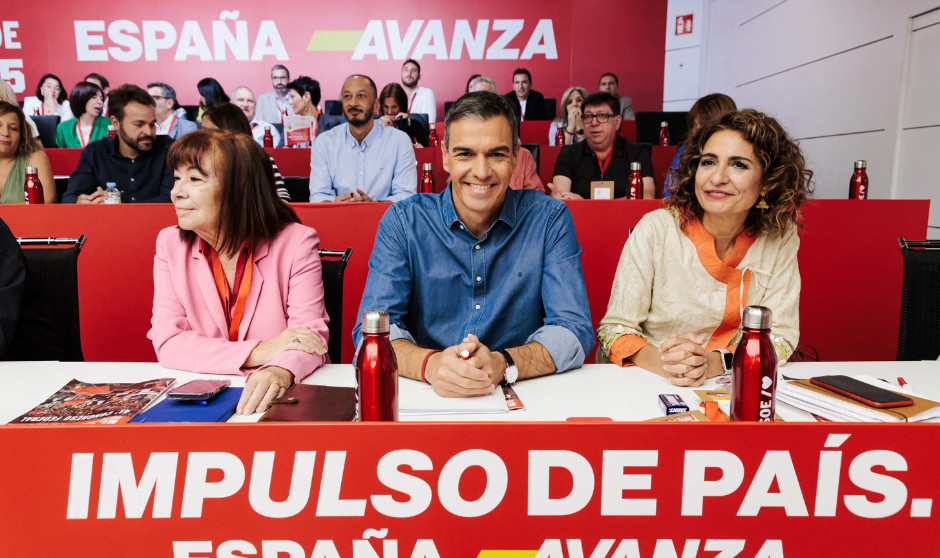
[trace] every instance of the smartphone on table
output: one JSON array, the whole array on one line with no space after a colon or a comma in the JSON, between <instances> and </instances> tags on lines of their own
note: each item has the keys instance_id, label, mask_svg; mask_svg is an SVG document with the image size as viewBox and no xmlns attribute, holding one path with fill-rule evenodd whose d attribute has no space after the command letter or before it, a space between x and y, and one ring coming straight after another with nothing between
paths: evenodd
<instances>
[{"instance_id":1,"label":"smartphone on table","mask_svg":"<svg viewBox=\"0 0 940 558\"><path fill-rule=\"evenodd\" d=\"M811 383L817 386L850 398L875 408L888 408L909 406L913 405L913 400L905 396L861 381L846 375L830 375L811 378Z\"/></svg>"},{"instance_id":2,"label":"smartphone on table","mask_svg":"<svg viewBox=\"0 0 940 558\"><path fill-rule=\"evenodd\" d=\"M192 380L170 391L167 395L167 399L197 401L208 401L229 387L232 381L226 379L224 380Z\"/></svg>"}]
</instances>

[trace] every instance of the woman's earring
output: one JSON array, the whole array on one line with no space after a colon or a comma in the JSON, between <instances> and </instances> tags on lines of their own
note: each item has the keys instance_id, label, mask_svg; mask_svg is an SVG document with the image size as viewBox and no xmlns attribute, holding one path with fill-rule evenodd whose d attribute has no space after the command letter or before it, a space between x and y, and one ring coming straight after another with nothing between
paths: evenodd
<instances>
[{"instance_id":1,"label":"woman's earring","mask_svg":"<svg viewBox=\"0 0 940 558\"><path fill-rule=\"evenodd\" d=\"M769 209L769 205L767 204L765 199L763 195L762 195L755 207L761 210L765 210Z\"/></svg>"}]
</instances>

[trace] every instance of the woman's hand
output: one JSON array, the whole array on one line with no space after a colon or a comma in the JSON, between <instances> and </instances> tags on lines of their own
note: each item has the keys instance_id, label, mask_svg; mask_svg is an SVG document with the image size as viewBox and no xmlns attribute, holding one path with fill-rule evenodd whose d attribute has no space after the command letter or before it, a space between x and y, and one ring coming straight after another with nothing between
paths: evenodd
<instances>
[{"instance_id":1,"label":"woman's hand","mask_svg":"<svg viewBox=\"0 0 940 558\"><path fill-rule=\"evenodd\" d=\"M570 134L575 134L578 130L583 129L582 116L581 109L573 105L568 108L567 115L567 127L566 131Z\"/></svg>"},{"instance_id":2,"label":"woman's hand","mask_svg":"<svg viewBox=\"0 0 940 558\"><path fill-rule=\"evenodd\" d=\"M279 354L287 350L299 350L313 354L322 355L327 352L326 344L320 336L310 328L300 327L296 328L288 328L269 340L260 343L252 350L242 367L250 368L266 364Z\"/></svg>"},{"instance_id":3,"label":"woman's hand","mask_svg":"<svg viewBox=\"0 0 940 558\"><path fill-rule=\"evenodd\" d=\"M701 386L707 378L707 361L702 340L696 335L692 333L680 334L682 335L673 334L660 346L659 350L663 373L675 386Z\"/></svg>"},{"instance_id":4,"label":"woman's hand","mask_svg":"<svg viewBox=\"0 0 940 558\"><path fill-rule=\"evenodd\" d=\"M263 412L273 400L283 395L293 382L293 375L286 369L272 366L253 372L248 378L241 397L236 408L236 413L240 415L250 415L256 412Z\"/></svg>"}]
</instances>

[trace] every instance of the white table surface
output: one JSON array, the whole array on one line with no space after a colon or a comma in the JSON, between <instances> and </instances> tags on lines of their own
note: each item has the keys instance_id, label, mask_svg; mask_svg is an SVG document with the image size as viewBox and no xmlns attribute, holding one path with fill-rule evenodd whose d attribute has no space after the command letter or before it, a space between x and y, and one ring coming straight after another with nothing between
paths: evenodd
<instances>
[{"instance_id":1,"label":"white table surface","mask_svg":"<svg viewBox=\"0 0 940 558\"><path fill-rule=\"evenodd\" d=\"M619 421L637 421L663 416L656 399L659 393L678 393L694 411L701 402L693 390L719 388L715 380L709 380L701 388L678 388L659 376L636 367L622 368L612 365L587 365L579 369L560 374L518 382L514 388L527 409L495 414L461 414L401 417L401 421L563 421L572 417L606 417ZM89 383L132 382L165 377L187 380L207 376L163 368L155 363L119 363L0 362L0 424L5 424L39 404L73 378ZM898 376L903 376L920 396L940 401L940 361L905 362L866 362L788 363L779 369L779 373L795 379L828 374L867 375L894 382ZM326 365L309 376L303 383L355 387L354 366L348 365ZM778 402L777 411L786 421L813 421L809 414ZM426 387L419 382L399 378L400 394ZM232 422L257 422L260 413L248 417L234 416ZM231 378L233 386L245 385L243 376L213 376Z\"/></svg>"}]
</instances>

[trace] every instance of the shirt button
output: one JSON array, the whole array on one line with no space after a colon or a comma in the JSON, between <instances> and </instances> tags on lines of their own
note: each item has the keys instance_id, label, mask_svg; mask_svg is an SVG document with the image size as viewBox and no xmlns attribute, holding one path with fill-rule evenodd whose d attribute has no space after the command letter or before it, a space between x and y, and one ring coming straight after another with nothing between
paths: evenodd
<instances>
[{"instance_id":1,"label":"shirt button","mask_svg":"<svg viewBox=\"0 0 940 558\"><path fill-rule=\"evenodd\" d=\"M479 250L480 248L480 246L479 245L475 245L474 248L475 250Z\"/></svg>"},{"instance_id":2,"label":"shirt button","mask_svg":"<svg viewBox=\"0 0 940 558\"><path fill-rule=\"evenodd\" d=\"M480 305L478 304L474 307L478 310L480 309Z\"/></svg>"},{"instance_id":3,"label":"shirt button","mask_svg":"<svg viewBox=\"0 0 940 558\"><path fill-rule=\"evenodd\" d=\"M133 182L134 182L134 178L131 178L130 181Z\"/></svg>"},{"instance_id":4,"label":"shirt button","mask_svg":"<svg viewBox=\"0 0 940 558\"><path fill-rule=\"evenodd\" d=\"M465 230L463 225L461 225L458 227L462 230Z\"/></svg>"},{"instance_id":5,"label":"shirt button","mask_svg":"<svg viewBox=\"0 0 940 558\"><path fill-rule=\"evenodd\" d=\"M477 276L476 279L477 282L480 282L481 281L481 277L479 276Z\"/></svg>"}]
</instances>

